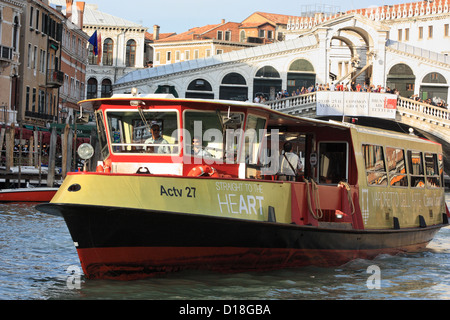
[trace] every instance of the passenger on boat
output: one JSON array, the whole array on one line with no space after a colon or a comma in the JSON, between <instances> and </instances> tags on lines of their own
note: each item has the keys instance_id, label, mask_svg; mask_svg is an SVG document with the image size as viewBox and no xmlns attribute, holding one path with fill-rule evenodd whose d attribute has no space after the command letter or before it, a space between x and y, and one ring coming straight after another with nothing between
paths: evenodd
<instances>
[{"instance_id":1,"label":"passenger on boat","mask_svg":"<svg viewBox=\"0 0 450 320\"><path fill-rule=\"evenodd\" d=\"M200 157L212 157L212 153L211 155L208 151L204 150L201 144L201 139L198 137L194 137L192 143L192 149L191 151L192 155Z\"/></svg>"},{"instance_id":2,"label":"passenger on boat","mask_svg":"<svg viewBox=\"0 0 450 320\"><path fill-rule=\"evenodd\" d=\"M152 136L145 141L145 144L154 144L158 145L163 144L168 144L168 143L160 134L160 126L157 124L153 124L151 128L151 132ZM151 146L147 147L147 152L153 153L166 154L170 153L170 151L169 146Z\"/></svg>"},{"instance_id":3,"label":"passenger on boat","mask_svg":"<svg viewBox=\"0 0 450 320\"><path fill-rule=\"evenodd\" d=\"M292 152L293 146L291 142L286 142L283 147L283 151L279 158L280 167L278 171L278 180L289 181L295 181L297 176L298 172L302 170L303 166L299 157L299 156Z\"/></svg>"}]
</instances>

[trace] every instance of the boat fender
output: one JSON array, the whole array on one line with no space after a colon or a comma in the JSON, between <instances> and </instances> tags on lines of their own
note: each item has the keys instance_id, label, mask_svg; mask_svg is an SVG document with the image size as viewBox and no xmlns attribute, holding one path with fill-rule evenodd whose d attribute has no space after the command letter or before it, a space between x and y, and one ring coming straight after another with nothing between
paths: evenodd
<instances>
[{"instance_id":1,"label":"boat fender","mask_svg":"<svg viewBox=\"0 0 450 320\"><path fill-rule=\"evenodd\" d=\"M136 174L151 174L148 168L146 167L139 167L139 168L136 172Z\"/></svg>"},{"instance_id":2,"label":"boat fender","mask_svg":"<svg viewBox=\"0 0 450 320\"><path fill-rule=\"evenodd\" d=\"M194 177L206 176L213 177L219 177L219 175L216 169L213 167L206 165L201 165L195 167L190 170L187 176Z\"/></svg>"}]
</instances>

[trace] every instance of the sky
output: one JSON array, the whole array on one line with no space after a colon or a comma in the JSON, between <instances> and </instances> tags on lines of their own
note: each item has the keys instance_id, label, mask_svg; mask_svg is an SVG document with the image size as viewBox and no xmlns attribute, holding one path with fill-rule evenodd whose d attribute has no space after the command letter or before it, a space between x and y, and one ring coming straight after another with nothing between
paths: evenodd
<instances>
[{"instance_id":1,"label":"sky","mask_svg":"<svg viewBox=\"0 0 450 320\"><path fill-rule=\"evenodd\" d=\"M123 1L113 0L85 0L86 3L97 4L100 11L143 25L151 34L155 24L160 26L160 33L174 32L178 34L187 31L191 28L220 23L223 18L228 22L241 22L255 12L259 11L263 12L297 16L301 16L302 9L309 6L330 6L344 12L350 10L367 8L374 6L390 5L417 2L413 0L385 0L381 1L371 0L300 0L179 0L127 0Z\"/></svg>"}]
</instances>

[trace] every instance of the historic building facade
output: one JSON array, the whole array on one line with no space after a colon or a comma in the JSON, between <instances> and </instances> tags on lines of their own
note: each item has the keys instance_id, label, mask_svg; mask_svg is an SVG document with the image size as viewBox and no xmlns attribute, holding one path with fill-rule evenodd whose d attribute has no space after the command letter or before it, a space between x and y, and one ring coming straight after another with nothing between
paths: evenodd
<instances>
[{"instance_id":1,"label":"historic building facade","mask_svg":"<svg viewBox=\"0 0 450 320\"><path fill-rule=\"evenodd\" d=\"M90 45L88 50L87 87L86 98L109 97L112 93L112 86L117 79L130 72L147 67L145 59L147 29L141 25L101 12L96 5L87 4L85 9L83 30L91 37L97 30L99 52L97 56L94 54L92 45Z\"/></svg>"},{"instance_id":2,"label":"historic building facade","mask_svg":"<svg viewBox=\"0 0 450 320\"><path fill-rule=\"evenodd\" d=\"M65 18L63 14L50 6L47 1L27 0L21 18L22 23L20 47L20 65L19 69L20 79L18 94L18 110L17 121L27 125L45 127L50 123L58 120L58 92L64 81L64 74L61 70L61 48L63 25Z\"/></svg>"},{"instance_id":3,"label":"historic building facade","mask_svg":"<svg viewBox=\"0 0 450 320\"><path fill-rule=\"evenodd\" d=\"M117 81L114 87L114 93L129 92L132 87L138 87L140 92L147 93L161 92L163 87L168 92L176 92L179 97L193 97L250 100L259 92L273 99L278 91L287 89L289 92L316 84L349 83L356 82L362 84L387 86L398 89L401 95L406 96L418 95L440 99L447 101L450 76L450 62L447 54L450 49L450 41L438 41L448 38L449 0L439 0L431 3L426 1L411 4L357 10L331 15L326 15L319 12L312 16L304 17L286 17L286 28L280 25L276 28L284 41L277 41L271 44L226 53L212 57L176 63L130 73Z\"/></svg>"},{"instance_id":4,"label":"historic building facade","mask_svg":"<svg viewBox=\"0 0 450 320\"><path fill-rule=\"evenodd\" d=\"M51 0L51 5L54 5L58 12L62 12L64 7L65 15L66 19L63 25L61 60L61 70L64 74L64 81L59 91L58 108L59 109L58 118L58 123L69 123L73 124L78 109L77 102L81 100L85 99L86 81L87 51L87 45L89 37L82 29L85 6L85 2L80 2ZM76 12L75 16L72 12Z\"/></svg>"},{"instance_id":5,"label":"historic building facade","mask_svg":"<svg viewBox=\"0 0 450 320\"><path fill-rule=\"evenodd\" d=\"M17 118L19 87L19 61L21 52L19 44L20 38L20 32L23 26L22 19L22 14L24 6L23 2L14 0L0 0L0 89L0 123L8 125L15 122Z\"/></svg>"}]
</instances>

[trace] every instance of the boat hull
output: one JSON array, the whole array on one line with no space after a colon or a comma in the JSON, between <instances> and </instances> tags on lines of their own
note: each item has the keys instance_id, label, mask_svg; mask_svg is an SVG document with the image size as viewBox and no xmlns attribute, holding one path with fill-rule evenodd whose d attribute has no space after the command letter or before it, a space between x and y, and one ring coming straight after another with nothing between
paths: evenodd
<instances>
[{"instance_id":1,"label":"boat hull","mask_svg":"<svg viewBox=\"0 0 450 320\"><path fill-rule=\"evenodd\" d=\"M50 202L53 197L57 192L58 188L21 188L17 189L6 189L0 190L0 202Z\"/></svg>"},{"instance_id":2,"label":"boat hull","mask_svg":"<svg viewBox=\"0 0 450 320\"><path fill-rule=\"evenodd\" d=\"M100 206L65 204L40 204L39 210L64 217L76 247L85 276L90 279L109 279L130 280L143 278L181 270L208 270L228 273L233 272L260 271L307 266L338 266L357 258L372 259L381 254L393 254L423 250L437 232L444 225L396 230L369 230L337 229L225 218L201 215Z\"/></svg>"}]
</instances>

